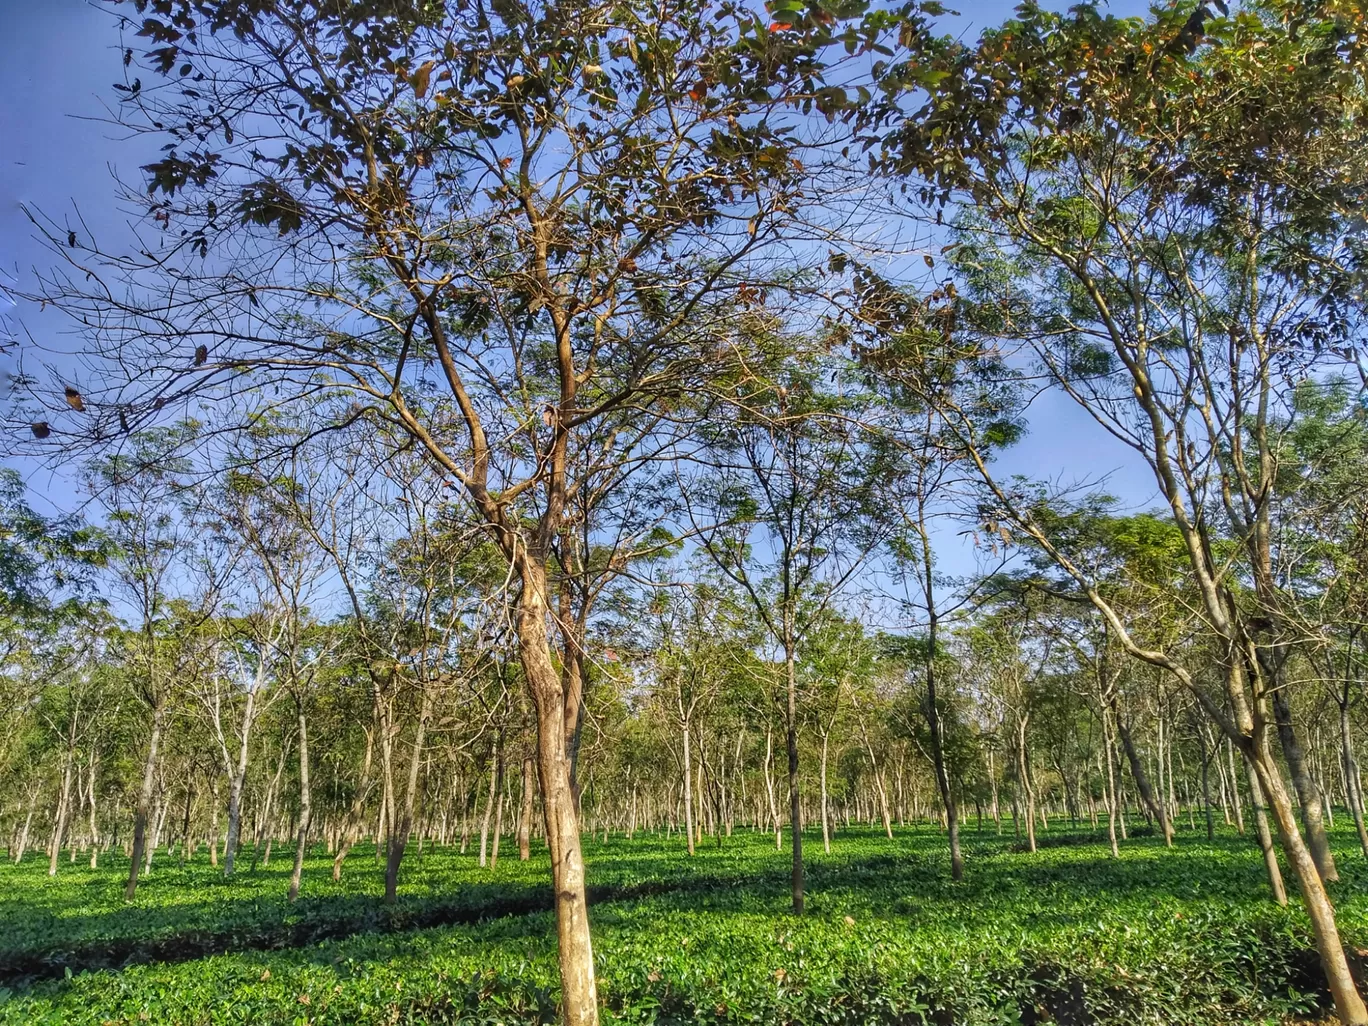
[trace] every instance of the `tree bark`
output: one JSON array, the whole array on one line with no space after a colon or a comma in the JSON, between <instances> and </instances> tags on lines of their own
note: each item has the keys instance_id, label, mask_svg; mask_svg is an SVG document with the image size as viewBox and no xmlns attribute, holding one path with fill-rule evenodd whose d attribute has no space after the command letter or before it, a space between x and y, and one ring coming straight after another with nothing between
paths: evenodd
<instances>
[{"instance_id":1,"label":"tree bark","mask_svg":"<svg viewBox=\"0 0 1368 1026\"><path fill-rule=\"evenodd\" d=\"M1283 847L1301 891L1337 1014L1344 1026L1363 1026L1368 1023L1368 1011L1355 986L1337 927L1333 908L1326 892L1320 871L1300 833L1289 797L1266 745L1252 745L1251 763L1259 784L1271 807Z\"/></svg>"},{"instance_id":2,"label":"tree bark","mask_svg":"<svg viewBox=\"0 0 1368 1026\"><path fill-rule=\"evenodd\" d=\"M522 587L516 622L520 656L537 715L537 760L555 897L559 966L562 984L562 1018L565 1026L597 1026L598 1016L596 982L588 914L577 802L572 784L566 724L566 697L551 655L546 623L547 607L545 570L530 558L520 561Z\"/></svg>"}]
</instances>

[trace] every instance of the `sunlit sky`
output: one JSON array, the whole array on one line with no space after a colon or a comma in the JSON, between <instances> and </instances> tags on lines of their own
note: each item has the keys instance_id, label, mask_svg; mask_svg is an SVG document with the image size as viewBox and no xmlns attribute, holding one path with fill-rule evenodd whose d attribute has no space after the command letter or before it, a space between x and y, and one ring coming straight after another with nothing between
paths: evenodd
<instances>
[{"instance_id":1,"label":"sunlit sky","mask_svg":"<svg viewBox=\"0 0 1368 1026\"><path fill-rule=\"evenodd\" d=\"M121 78L117 9L77 0L0 0L0 275L23 284L48 257L35 242L20 204L39 208L59 222L79 215L102 240L116 241L128 232L115 202L114 174L136 181L139 166L154 158L155 143L125 139L118 128L101 120L114 93L110 85ZM1153 480L1131 455L1065 398L1047 394L1032 408L1029 436L1001 459L1002 469L1063 483L1106 479L1106 489L1130 508L1148 508L1157 502ZM38 509L69 509L77 499L62 470L15 463L27 481ZM969 36L1009 15L1014 4L1001 0L979 3L961 2L954 29ZM14 331L27 331L40 338L58 325L55 317L44 318L36 309L0 309ZM949 571L969 570L967 553L942 553ZM1128 0L1117 0L1110 9L1119 14L1141 13L1145 5ZM946 537L949 549L958 544Z\"/></svg>"}]
</instances>

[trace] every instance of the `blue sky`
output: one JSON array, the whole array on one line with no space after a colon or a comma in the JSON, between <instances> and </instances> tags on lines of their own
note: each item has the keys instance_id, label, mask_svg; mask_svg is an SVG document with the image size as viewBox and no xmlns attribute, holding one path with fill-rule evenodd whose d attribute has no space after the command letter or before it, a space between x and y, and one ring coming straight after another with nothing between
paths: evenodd
<instances>
[{"instance_id":1,"label":"blue sky","mask_svg":"<svg viewBox=\"0 0 1368 1026\"><path fill-rule=\"evenodd\" d=\"M38 207L61 222L77 209L97 234L115 239L126 230L116 203L113 171L135 181L139 166L153 159L154 143L122 139L118 128L100 121L122 71L116 16L83 0L0 0L0 235L0 275L25 281L47 256L34 241L20 204ZM1109 476L1107 489L1135 509L1153 506L1156 496L1151 476L1068 400L1052 394L1041 397L1032 412L1030 435L1001 460L1004 470L1065 482ZM40 505L69 507L76 497L61 473L40 467L18 465ZM1007 16L1014 4L1001 0L979 3L960 2L956 26L968 35ZM44 319L36 310L0 310L14 326L38 335L57 326L54 318ZM1140 13L1144 4L1118 1L1111 6L1116 13Z\"/></svg>"}]
</instances>

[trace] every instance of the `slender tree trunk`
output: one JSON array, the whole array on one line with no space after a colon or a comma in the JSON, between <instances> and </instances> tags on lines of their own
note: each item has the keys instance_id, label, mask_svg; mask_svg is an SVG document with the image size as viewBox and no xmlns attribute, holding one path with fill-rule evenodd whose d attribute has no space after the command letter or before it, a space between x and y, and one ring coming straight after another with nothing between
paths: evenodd
<instances>
[{"instance_id":1,"label":"slender tree trunk","mask_svg":"<svg viewBox=\"0 0 1368 1026\"><path fill-rule=\"evenodd\" d=\"M89 817L89 828L91 840L91 847L89 868L96 869L98 865L98 857L101 841L97 823L97 761L92 754L89 763L89 774L88 785L89 789L87 794Z\"/></svg>"},{"instance_id":2,"label":"slender tree trunk","mask_svg":"<svg viewBox=\"0 0 1368 1026\"><path fill-rule=\"evenodd\" d=\"M399 870L412 828L427 728L432 708L432 688L424 683L418 721L415 730L403 809L389 837L385 876L385 901L392 904L396 899Z\"/></svg>"},{"instance_id":3,"label":"slender tree trunk","mask_svg":"<svg viewBox=\"0 0 1368 1026\"><path fill-rule=\"evenodd\" d=\"M494 825L490 855L490 868L491 872L496 868L500 848L506 800L504 789L505 765L501 748L497 769L498 783Z\"/></svg>"},{"instance_id":4,"label":"slender tree trunk","mask_svg":"<svg viewBox=\"0 0 1368 1026\"><path fill-rule=\"evenodd\" d=\"M144 767L143 777L134 818L134 831L128 878L125 889L125 900L132 900L135 895L139 872L143 861L147 839L148 820L153 796L165 708L165 701L160 701L153 706L151 732Z\"/></svg>"},{"instance_id":5,"label":"slender tree trunk","mask_svg":"<svg viewBox=\"0 0 1368 1026\"><path fill-rule=\"evenodd\" d=\"M963 879L963 861L960 843L957 803L948 773L944 751L942 723L937 705L934 654L933 650L927 657L925 666L926 682L926 714L928 722L933 768L946 819L951 861L952 879L957 881ZM936 634L933 626L929 648L934 650Z\"/></svg>"},{"instance_id":6,"label":"slender tree trunk","mask_svg":"<svg viewBox=\"0 0 1368 1026\"><path fill-rule=\"evenodd\" d=\"M370 790L370 777L373 759L375 728L366 732L366 745L364 751L362 769L358 781L357 788L343 825L343 836L334 857L332 869L332 879L340 882L342 867L349 852L363 829L365 802ZM375 719L378 725L378 711Z\"/></svg>"},{"instance_id":7,"label":"slender tree trunk","mask_svg":"<svg viewBox=\"0 0 1368 1026\"><path fill-rule=\"evenodd\" d=\"M801 915L804 910L804 870L802 848L802 816L799 775L796 662L793 640L788 639L785 649L785 660L787 689L785 715L792 855L791 887L793 912Z\"/></svg>"},{"instance_id":8,"label":"slender tree trunk","mask_svg":"<svg viewBox=\"0 0 1368 1026\"><path fill-rule=\"evenodd\" d=\"M527 861L530 857L530 835L533 810L533 786L534 761L530 756L522 759L521 788L522 786L521 807L518 828L519 861ZM633 823L629 830L629 840L635 824L635 792L633 792Z\"/></svg>"},{"instance_id":9,"label":"slender tree trunk","mask_svg":"<svg viewBox=\"0 0 1368 1026\"><path fill-rule=\"evenodd\" d=\"M74 764L74 754L69 748L65 755L58 804L54 821L54 826L49 848L49 861L48 876L56 876L59 854L69 815L72 779Z\"/></svg>"},{"instance_id":10,"label":"slender tree trunk","mask_svg":"<svg viewBox=\"0 0 1368 1026\"><path fill-rule=\"evenodd\" d=\"M1171 847L1173 842L1172 824L1161 802L1155 795L1142 761L1139 756L1129 729L1119 711L1114 697L1112 705L1116 727L1140 797L1146 811L1154 816L1158 822L1166 845ZM1159 764L1161 769L1163 764L1161 759Z\"/></svg>"},{"instance_id":11,"label":"slender tree trunk","mask_svg":"<svg viewBox=\"0 0 1368 1026\"><path fill-rule=\"evenodd\" d=\"M1114 858L1119 858L1119 849L1117 839L1118 799L1115 767L1114 748L1109 721L1109 710L1105 704L1101 710L1103 729L1103 747L1105 759L1105 774L1108 820L1108 835L1111 852Z\"/></svg>"},{"instance_id":12,"label":"slender tree trunk","mask_svg":"<svg viewBox=\"0 0 1368 1026\"><path fill-rule=\"evenodd\" d=\"M776 789L772 771L774 757L773 748L773 733L772 724L767 722L766 739L766 753L764 769L764 774L771 822L775 841L776 851L782 850L782 842L781 823L778 808Z\"/></svg>"},{"instance_id":13,"label":"slender tree trunk","mask_svg":"<svg viewBox=\"0 0 1368 1026\"><path fill-rule=\"evenodd\" d=\"M239 845L241 826L241 802L248 765L249 751L249 741L255 713L256 691L252 690L248 694L243 715L242 732L236 767L230 767L227 835L224 857L224 876L230 876L234 873L237 849Z\"/></svg>"},{"instance_id":14,"label":"slender tree trunk","mask_svg":"<svg viewBox=\"0 0 1368 1026\"><path fill-rule=\"evenodd\" d=\"M1214 832L1209 781L1209 768L1211 760L1219 750L1218 748L1208 753L1207 743L1208 739L1205 730L1199 726L1198 731L1200 750L1200 756L1202 760L1201 771L1201 781L1207 839L1209 843L1214 842Z\"/></svg>"},{"instance_id":15,"label":"slender tree trunk","mask_svg":"<svg viewBox=\"0 0 1368 1026\"><path fill-rule=\"evenodd\" d=\"M1245 832L1245 825L1238 780L1236 773L1235 748L1232 742L1227 737L1226 742L1226 751L1231 783L1231 797L1237 832L1243 836Z\"/></svg>"},{"instance_id":16,"label":"slender tree trunk","mask_svg":"<svg viewBox=\"0 0 1368 1026\"><path fill-rule=\"evenodd\" d=\"M486 801L481 823L478 863L482 868L487 866L488 860L489 833L493 818L493 812L496 799L498 781L497 764L497 739L491 747L489 755L489 784L486 793Z\"/></svg>"},{"instance_id":17,"label":"slender tree trunk","mask_svg":"<svg viewBox=\"0 0 1368 1026\"><path fill-rule=\"evenodd\" d=\"M1027 729L1029 716L1019 716L1018 720L1017 733L1017 773L1026 831L1028 851L1033 852L1037 851L1035 828L1036 801L1030 775L1027 751Z\"/></svg>"},{"instance_id":18,"label":"slender tree trunk","mask_svg":"<svg viewBox=\"0 0 1368 1026\"><path fill-rule=\"evenodd\" d=\"M829 728L822 736L822 742L820 762L820 783L821 817L824 851L829 854L831 849L830 840L828 786L827 776L828 762L829 738Z\"/></svg>"},{"instance_id":19,"label":"slender tree trunk","mask_svg":"<svg viewBox=\"0 0 1368 1026\"><path fill-rule=\"evenodd\" d=\"M682 735L683 781L682 785L685 831L687 842L687 851L690 856L695 855L695 842L693 804L693 786L691 752L691 736L690 725L687 717L683 717L681 721Z\"/></svg>"},{"instance_id":20,"label":"slender tree trunk","mask_svg":"<svg viewBox=\"0 0 1368 1026\"><path fill-rule=\"evenodd\" d=\"M190 845L191 821L195 791L193 777L188 777L186 783L186 794L181 827L181 837L180 864L183 866L191 854Z\"/></svg>"},{"instance_id":21,"label":"slender tree trunk","mask_svg":"<svg viewBox=\"0 0 1368 1026\"><path fill-rule=\"evenodd\" d=\"M1323 881L1337 882L1338 875L1325 830L1320 792L1309 771L1305 754L1292 721L1290 706L1287 698L1285 682L1279 679L1279 685L1272 689L1272 702L1280 745L1290 773L1306 830L1306 844Z\"/></svg>"},{"instance_id":22,"label":"slender tree trunk","mask_svg":"<svg viewBox=\"0 0 1368 1026\"><path fill-rule=\"evenodd\" d=\"M36 789L30 792L27 813L14 850L13 860L16 865L20 863L27 849L38 793Z\"/></svg>"},{"instance_id":23,"label":"slender tree trunk","mask_svg":"<svg viewBox=\"0 0 1368 1026\"><path fill-rule=\"evenodd\" d=\"M1349 807L1364 854L1368 857L1368 829L1365 825L1362 797L1358 789L1359 772L1354 751L1348 699L1347 694L1339 704L1339 712L1342 758L1345 780L1346 800Z\"/></svg>"},{"instance_id":24,"label":"slender tree trunk","mask_svg":"<svg viewBox=\"0 0 1368 1026\"><path fill-rule=\"evenodd\" d=\"M296 848L287 899L292 902L297 899L300 889L304 859L308 843L312 809L307 724L306 712L301 701L298 707L298 761L299 783L299 823Z\"/></svg>"}]
</instances>

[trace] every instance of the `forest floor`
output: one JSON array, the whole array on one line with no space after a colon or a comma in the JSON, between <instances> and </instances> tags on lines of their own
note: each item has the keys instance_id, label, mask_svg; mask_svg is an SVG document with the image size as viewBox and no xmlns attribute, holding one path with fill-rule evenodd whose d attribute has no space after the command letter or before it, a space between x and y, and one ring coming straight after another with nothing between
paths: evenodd
<instances>
[{"instance_id":1,"label":"forest floor","mask_svg":"<svg viewBox=\"0 0 1368 1026\"><path fill-rule=\"evenodd\" d=\"M910 1024L1272 1024L1323 1016L1325 1006L1304 914L1272 905L1255 843L1224 828L1210 845L1202 832L1181 831L1172 851L1153 837L1132 837L1113 860L1103 839L1054 826L1035 853L1020 852L1010 830L965 831L966 880L952 883L942 835L932 828L840 831L826 855L819 835L808 835L808 912L800 919L790 914L788 851L776 852L772 836L742 831L719 846L709 837L689 860L678 836L586 841L601 1002L608 1020L621 1023ZM353 850L340 883L331 881L331 858L318 847L306 862L303 895L293 906L285 901L291 852L277 848L271 864L252 866L249 850L231 881L212 868L203 849L185 867L161 850L134 903L122 901L123 857L111 853L95 871L63 856L53 881L41 852L0 870L0 1024L111 1024L538 1023L555 1021L556 962L545 851L523 864L505 848L493 873L454 848L413 848L406 857L397 904L382 904L382 869L371 848ZM1335 835L1342 880L1332 889L1346 941L1368 947L1368 866L1349 832Z\"/></svg>"}]
</instances>

